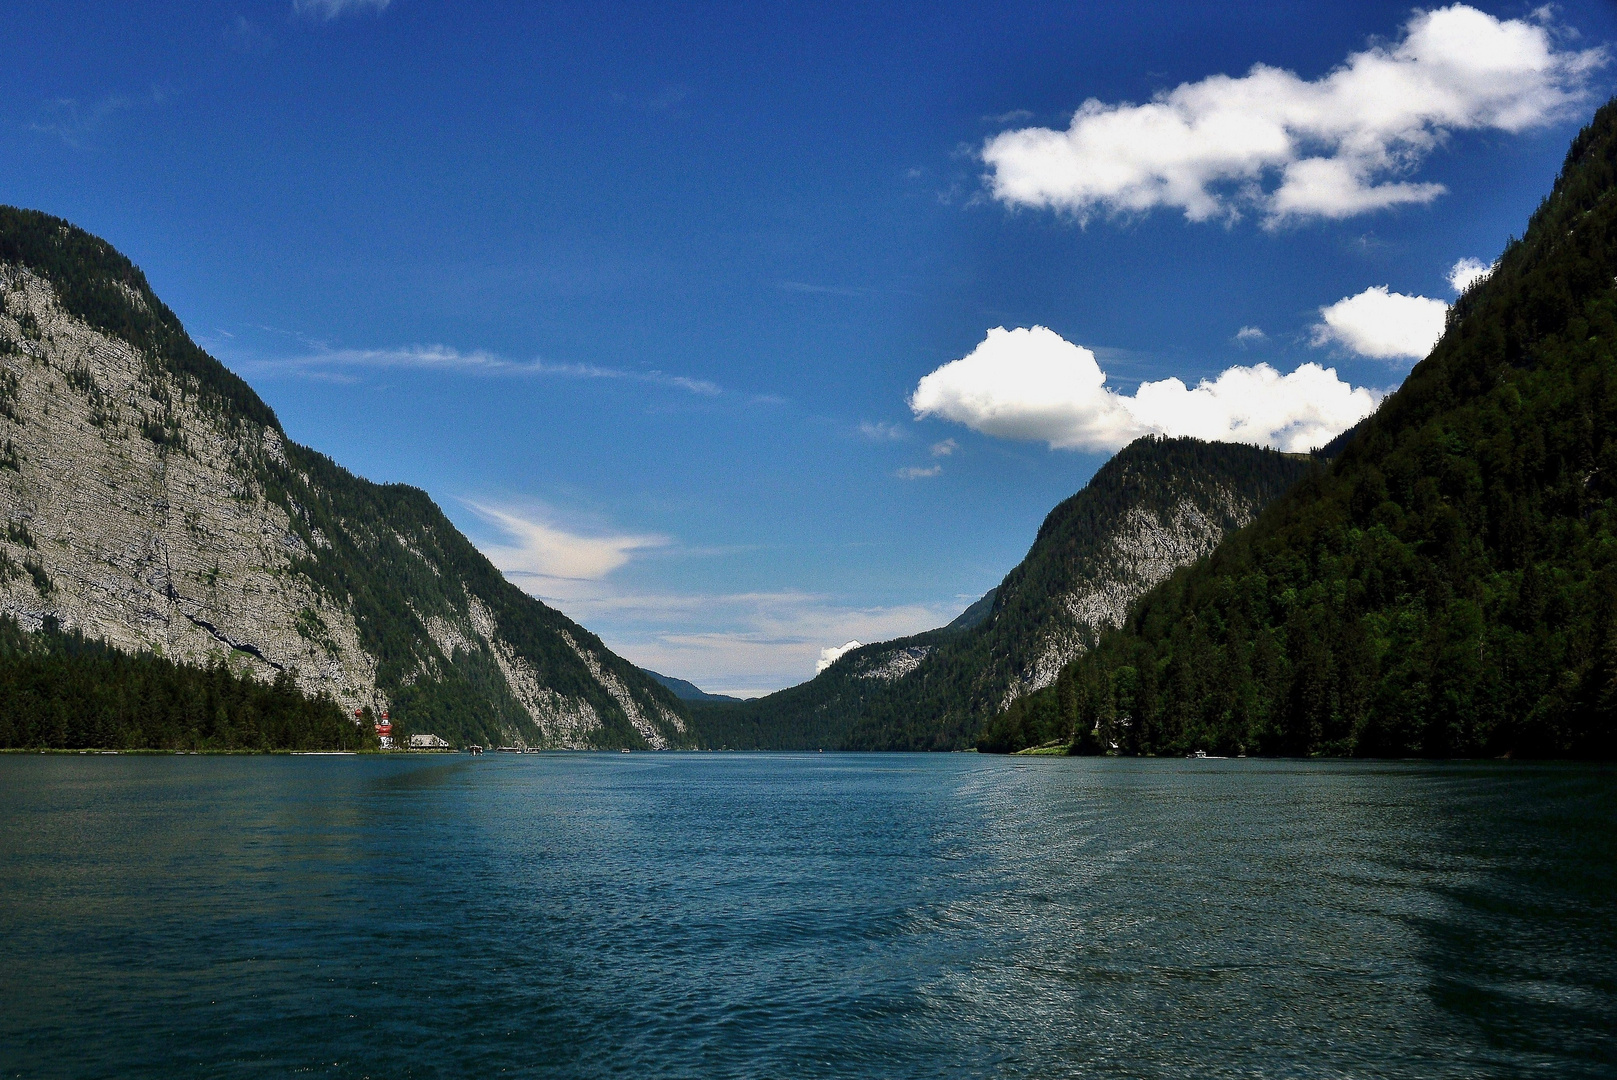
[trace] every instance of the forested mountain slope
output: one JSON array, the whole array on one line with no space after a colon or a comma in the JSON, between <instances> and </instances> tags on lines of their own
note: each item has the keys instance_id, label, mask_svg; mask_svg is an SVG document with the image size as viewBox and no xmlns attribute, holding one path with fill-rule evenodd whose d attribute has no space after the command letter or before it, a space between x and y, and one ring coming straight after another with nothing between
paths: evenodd
<instances>
[{"instance_id":1,"label":"forested mountain slope","mask_svg":"<svg viewBox=\"0 0 1617 1080\"><path fill-rule=\"evenodd\" d=\"M203 664L222 660L262 681L288 680L307 694L329 696L345 710L388 711L402 731L432 731L451 740L554 746L667 746L687 743L685 709L669 691L605 648L596 637L508 583L417 488L365 482L316 452L287 441L274 415L249 386L196 346L132 264L103 241L42 213L0 207L0 594L0 613L35 631L48 619L129 652L148 649L178 661Z\"/></svg>"},{"instance_id":2,"label":"forested mountain slope","mask_svg":"<svg viewBox=\"0 0 1617 1080\"><path fill-rule=\"evenodd\" d=\"M378 740L370 720L360 725L330 698L305 695L285 671L268 683L218 664L207 667L177 663L147 651L128 653L58 628L52 619L36 632L23 631L11 617L0 617L0 747L186 750L200 751L353 750L377 748Z\"/></svg>"},{"instance_id":3,"label":"forested mountain slope","mask_svg":"<svg viewBox=\"0 0 1617 1080\"><path fill-rule=\"evenodd\" d=\"M1025 558L988 597L946 628L850 651L810 682L737 705L692 704L693 722L704 745L748 748L950 749L970 745L983 721L1019 697L1051 683L1066 663L1092 645L1101 631L1122 624L1132 600L1175 569L1207 553L1228 532L1244 524L1311 467L1308 459L1254 447L1195 440L1142 438L1124 449L1096 473L1086 487L1050 512Z\"/></svg>"},{"instance_id":4,"label":"forested mountain slope","mask_svg":"<svg viewBox=\"0 0 1617 1080\"><path fill-rule=\"evenodd\" d=\"M1617 103L1611 103L1576 137L1553 192L1534 214L1522 239L1509 243L1495 270L1456 302L1444 337L1323 472L1300 485L1199 564L1145 596L1126 627L1063 672L1057 686L1015 706L994 723L984 744L1003 749L1073 733L1077 750L1132 753L1239 752L1270 754L1612 756L1617 708Z\"/></svg>"}]
</instances>

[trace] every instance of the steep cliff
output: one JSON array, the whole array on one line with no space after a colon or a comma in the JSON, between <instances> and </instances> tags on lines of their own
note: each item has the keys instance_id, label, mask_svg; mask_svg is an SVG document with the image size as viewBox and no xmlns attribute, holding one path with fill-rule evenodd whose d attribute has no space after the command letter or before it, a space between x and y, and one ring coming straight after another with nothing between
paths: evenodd
<instances>
[{"instance_id":1,"label":"steep cliff","mask_svg":"<svg viewBox=\"0 0 1617 1080\"><path fill-rule=\"evenodd\" d=\"M709 745L776 748L948 749L970 744L984 720L1025 694L1050 685L1070 661L1092 646L1102 632L1122 625L1133 601L1149 588L1212 550L1224 535L1246 523L1311 468L1309 459L1244 445L1147 438L1132 443L1098 471L1085 488L1050 512L1026 557L995 590L944 629L852 650L808 683L738 705L692 705L698 736Z\"/></svg>"},{"instance_id":2,"label":"steep cliff","mask_svg":"<svg viewBox=\"0 0 1617 1080\"><path fill-rule=\"evenodd\" d=\"M48 618L124 650L149 649L185 663L226 659L233 668L268 681L285 671L305 693L329 695L345 708L388 712L403 731L433 731L448 738L553 747L681 745L688 741L684 708L671 693L607 649L595 636L508 583L417 488L369 483L286 437L274 415L249 386L196 346L133 265L104 242L54 217L0 207L0 612L35 630Z\"/></svg>"}]
</instances>

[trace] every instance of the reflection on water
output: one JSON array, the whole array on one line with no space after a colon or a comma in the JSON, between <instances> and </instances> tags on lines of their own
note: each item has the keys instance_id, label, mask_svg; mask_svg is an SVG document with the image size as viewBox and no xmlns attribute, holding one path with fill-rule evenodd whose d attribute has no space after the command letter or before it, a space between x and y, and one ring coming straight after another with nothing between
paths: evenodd
<instances>
[{"instance_id":1,"label":"reflection on water","mask_svg":"<svg viewBox=\"0 0 1617 1080\"><path fill-rule=\"evenodd\" d=\"M7 1075L205 1076L305 1072L343 1076L989 1076L1597 1076L1617 1072L1617 771L1572 766L984 759L971 755L555 755L473 758L0 757L0 1071Z\"/></svg>"}]
</instances>

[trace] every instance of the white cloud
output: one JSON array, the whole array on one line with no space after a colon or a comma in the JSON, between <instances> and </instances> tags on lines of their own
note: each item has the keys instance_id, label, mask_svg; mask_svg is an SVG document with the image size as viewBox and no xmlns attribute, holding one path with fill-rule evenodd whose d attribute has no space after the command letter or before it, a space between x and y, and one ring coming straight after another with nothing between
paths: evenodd
<instances>
[{"instance_id":1,"label":"white cloud","mask_svg":"<svg viewBox=\"0 0 1617 1080\"><path fill-rule=\"evenodd\" d=\"M1313 345L1336 343L1361 356L1382 360L1421 359L1427 355L1443 333L1448 305L1439 300L1390 292L1387 286L1377 286L1319 309L1323 320L1313 328Z\"/></svg>"},{"instance_id":2,"label":"white cloud","mask_svg":"<svg viewBox=\"0 0 1617 1080\"><path fill-rule=\"evenodd\" d=\"M625 564L636 551L665 546L670 542L666 537L651 535L586 534L567 530L530 511L467 500L466 505L505 534L509 543L486 545L481 549L502 572L517 576L578 581L599 580Z\"/></svg>"},{"instance_id":3,"label":"white cloud","mask_svg":"<svg viewBox=\"0 0 1617 1080\"><path fill-rule=\"evenodd\" d=\"M600 635L612 649L636 664L689 680L711 692L753 697L812 678L825 641L877 641L903 637L944 625L960 611L953 596L935 602L866 607L839 597L802 591L715 593L673 593L641 590L618 579L635 572L633 565L610 578L592 581L513 576L518 585Z\"/></svg>"},{"instance_id":4,"label":"white cloud","mask_svg":"<svg viewBox=\"0 0 1617 1080\"><path fill-rule=\"evenodd\" d=\"M898 478L909 480L935 477L941 474L943 466L936 464L924 467L920 466L908 466L898 469L895 474Z\"/></svg>"},{"instance_id":5,"label":"white cloud","mask_svg":"<svg viewBox=\"0 0 1617 1080\"><path fill-rule=\"evenodd\" d=\"M1474 258L1462 258L1455 263L1446 277L1451 287L1457 293L1463 293L1473 284L1491 274L1493 266Z\"/></svg>"},{"instance_id":6,"label":"white cloud","mask_svg":"<svg viewBox=\"0 0 1617 1080\"><path fill-rule=\"evenodd\" d=\"M1375 409L1379 394L1341 381L1334 370L1309 363L1284 376L1266 364L1232 367L1190 389L1178 378L1142 383L1133 396L1111 390L1092 350L1068 342L1045 327L992 330L973 352L922 377L908 403L918 417L937 416L995 437L1046 442L1053 448L1117 450L1139 436L1152 433L1266 445L1289 451L1304 451L1323 444Z\"/></svg>"},{"instance_id":7,"label":"white cloud","mask_svg":"<svg viewBox=\"0 0 1617 1080\"><path fill-rule=\"evenodd\" d=\"M907 438L908 432L901 425L884 421L877 422L862 422L859 426L860 434L866 438L875 441L899 441Z\"/></svg>"},{"instance_id":8,"label":"white cloud","mask_svg":"<svg viewBox=\"0 0 1617 1080\"><path fill-rule=\"evenodd\" d=\"M823 672L842 656L855 649L862 647L860 642L856 640L850 640L840 646L826 647L821 649L819 659L816 665L816 674Z\"/></svg>"},{"instance_id":9,"label":"white cloud","mask_svg":"<svg viewBox=\"0 0 1617 1080\"><path fill-rule=\"evenodd\" d=\"M1486 129L1516 132L1558 121L1586 97L1588 76L1608 58L1604 49L1559 50L1552 27L1521 20L1501 20L1462 4L1414 14L1399 41L1352 54L1332 72L1314 81L1259 63L1242 77L1216 75L1160 93L1149 104L1107 104L1091 98L1078 109L1065 131L1036 127L1007 131L988 139L981 152L993 196L1009 205L1054 209L1086 221L1093 213L1138 213L1161 207L1180 208L1189 220L1234 219L1245 206L1256 207L1271 226L1290 220L1342 218L1398 205L1427 203L1445 191L1441 184L1401 181L1451 131Z\"/></svg>"},{"instance_id":10,"label":"white cloud","mask_svg":"<svg viewBox=\"0 0 1617 1080\"><path fill-rule=\"evenodd\" d=\"M1254 326L1241 326L1234 336L1235 341L1242 346L1260 343L1267 339L1267 335L1261 328Z\"/></svg>"},{"instance_id":11,"label":"white cloud","mask_svg":"<svg viewBox=\"0 0 1617 1080\"><path fill-rule=\"evenodd\" d=\"M864 607L834 596L795 590L721 593L669 591L644 585L651 560L727 557L751 549L687 547L667 537L560 524L549 508L469 502L465 504L500 531L502 543L479 543L479 547L516 585L600 635L610 648L636 664L692 681L707 691L752 697L809 679L826 641L874 641L903 637L946 624L959 610L953 596L936 602Z\"/></svg>"},{"instance_id":12,"label":"white cloud","mask_svg":"<svg viewBox=\"0 0 1617 1080\"><path fill-rule=\"evenodd\" d=\"M939 442L933 444L930 449L933 457L944 457L952 455L958 448L958 445L954 439L947 438Z\"/></svg>"},{"instance_id":13,"label":"white cloud","mask_svg":"<svg viewBox=\"0 0 1617 1080\"><path fill-rule=\"evenodd\" d=\"M540 375L572 378L637 381L676 388L703 396L719 396L723 389L710 381L651 370L637 371L586 364L558 364L539 360L515 361L484 350L462 351L448 346L433 344L384 349L333 349L305 341L313 347L307 352L286 358L245 362L271 370L319 377L359 369L408 369L490 375Z\"/></svg>"},{"instance_id":14,"label":"white cloud","mask_svg":"<svg viewBox=\"0 0 1617 1080\"><path fill-rule=\"evenodd\" d=\"M389 6L391 0L293 0L293 9L296 14L310 15L329 20L333 19L347 12L368 10L380 13Z\"/></svg>"}]
</instances>

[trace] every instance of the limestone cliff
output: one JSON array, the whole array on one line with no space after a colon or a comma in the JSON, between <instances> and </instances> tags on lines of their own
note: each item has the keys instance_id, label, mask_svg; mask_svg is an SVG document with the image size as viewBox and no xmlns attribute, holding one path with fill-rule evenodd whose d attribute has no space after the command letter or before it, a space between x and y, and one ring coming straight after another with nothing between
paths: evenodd
<instances>
[{"instance_id":1,"label":"limestone cliff","mask_svg":"<svg viewBox=\"0 0 1617 1080\"><path fill-rule=\"evenodd\" d=\"M329 695L347 708L388 711L401 730L434 732L456 740L557 747L680 745L687 741L684 709L671 693L610 652L596 637L508 583L418 489L364 482L315 452L287 441L272 412L249 387L196 347L134 266L103 242L45 214L0 207L0 597L0 610L37 629L48 616L126 650L149 649L188 663L223 662L266 679L288 670L306 692Z\"/></svg>"}]
</instances>

